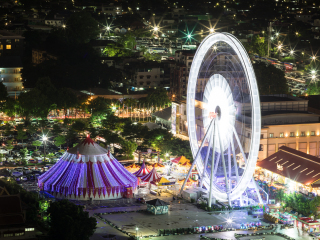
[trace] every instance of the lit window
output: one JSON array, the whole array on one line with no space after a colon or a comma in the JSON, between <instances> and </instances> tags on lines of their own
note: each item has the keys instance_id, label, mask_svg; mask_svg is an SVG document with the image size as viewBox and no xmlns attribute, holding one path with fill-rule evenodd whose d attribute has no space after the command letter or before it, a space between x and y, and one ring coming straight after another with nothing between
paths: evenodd
<instances>
[{"instance_id":1,"label":"lit window","mask_svg":"<svg viewBox=\"0 0 320 240\"><path fill-rule=\"evenodd\" d=\"M315 131L311 131L311 136L315 136Z\"/></svg>"},{"instance_id":2,"label":"lit window","mask_svg":"<svg viewBox=\"0 0 320 240\"><path fill-rule=\"evenodd\" d=\"M273 138L274 136L273 132L272 134L271 132L269 135L270 138Z\"/></svg>"},{"instance_id":3,"label":"lit window","mask_svg":"<svg viewBox=\"0 0 320 240\"><path fill-rule=\"evenodd\" d=\"M284 133L282 131L280 134L280 138L283 138L284 137Z\"/></svg>"},{"instance_id":4,"label":"lit window","mask_svg":"<svg viewBox=\"0 0 320 240\"><path fill-rule=\"evenodd\" d=\"M19 42L19 39L15 39L15 42Z\"/></svg>"},{"instance_id":5,"label":"lit window","mask_svg":"<svg viewBox=\"0 0 320 240\"><path fill-rule=\"evenodd\" d=\"M6 49L11 49L11 45L6 45Z\"/></svg>"},{"instance_id":6,"label":"lit window","mask_svg":"<svg viewBox=\"0 0 320 240\"><path fill-rule=\"evenodd\" d=\"M305 132L301 132L301 136L305 136Z\"/></svg>"},{"instance_id":7,"label":"lit window","mask_svg":"<svg viewBox=\"0 0 320 240\"><path fill-rule=\"evenodd\" d=\"M290 132L290 137L294 137L294 132Z\"/></svg>"},{"instance_id":8,"label":"lit window","mask_svg":"<svg viewBox=\"0 0 320 240\"><path fill-rule=\"evenodd\" d=\"M25 228L25 231L34 231L34 228Z\"/></svg>"}]
</instances>

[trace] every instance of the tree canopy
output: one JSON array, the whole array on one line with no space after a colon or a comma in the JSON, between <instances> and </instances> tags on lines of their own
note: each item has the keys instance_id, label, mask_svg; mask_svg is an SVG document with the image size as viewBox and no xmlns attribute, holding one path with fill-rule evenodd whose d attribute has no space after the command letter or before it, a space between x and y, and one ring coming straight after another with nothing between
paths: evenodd
<instances>
[{"instance_id":1,"label":"tree canopy","mask_svg":"<svg viewBox=\"0 0 320 240\"><path fill-rule=\"evenodd\" d=\"M48 215L50 215L50 219L49 223L50 227L48 234L49 239L56 240L89 240L90 236L93 234L96 227L96 219L93 217L89 217L89 213L83 210L83 206L76 205L72 203L67 200L62 200L60 201L56 201L51 203L48 209Z\"/></svg>"},{"instance_id":2,"label":"tree canopy","mask_svg":"<svg viewBox=\"0 0 320 240\"><path fill-rule=\"evenodd\" d=\"M279 69L278 69L272 65L267 65L267 67L265 63L257 63L253 65L259 90L260 95L271 94L285 94L288 92L288 88L285 77L284 72Z\"/></svg>"}]
</instances>

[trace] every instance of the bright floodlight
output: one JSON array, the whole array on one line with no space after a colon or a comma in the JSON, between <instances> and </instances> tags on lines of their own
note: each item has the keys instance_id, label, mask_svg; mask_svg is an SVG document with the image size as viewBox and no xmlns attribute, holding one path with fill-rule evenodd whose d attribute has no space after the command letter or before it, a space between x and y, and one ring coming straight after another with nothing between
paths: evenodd
<instances>
[{"instance_id":1,"label":"bright floodlight","mask_svg":"<svg viewBox=\"0 0 320 240\"><path fill-rule=\"evenodd\" d=\"M275 38L271 37L271 41L272 40Z\"/></svg>"},{"instance_id":2,"label":"bright floodlight","mask_svg":"<svg viewBox=\"0 0 320 240\"><path fill-rule=\"evenodd\" d=\"M276 33L276 36L280 35L278 34L280 33Z\"/></svg>"},{"instance_id":3,"label":"bright floodlight","mask_svg":"<svg viewBox=\"0 0 320 240\"><path fill-rule=\"evenodd\" d=\"M106 28L108 32L110 29L110 27L108 26Z\"/></svg>"},{"instance_id":4,"label":"bright floodlight","mask_svg":"<svg viewBox=\"0 0 320 240\"><path fill-rule=\"evenodd\" d=\"M191 66L187 92L187 118L189 139L194 161L193 166L196 165L201 181L199 186L207 189L210 207L211 203L211 196L222 202L228 202L232 206L232 201L239 200L241 206L243 202L241 197L253 179L259 149L261 126L260 103L258 88L253 68L248 55L240 41L229 33L219 33L215 32L204 39L197 50ZM190 169L186 179L191 175ZM263 203L259 194L259 202ZM182 192L186 183L182 187Z\"/></svg>"},{"instance_id":5,"label":"bright floodlight","mask_svg":"<svg viewBox=\"0 0 320 240\"><path fill-rule=\"evenodd\" d=\"M214 28L210 28L209 32L210 30L210 33L212 33L214 32Z\"/></svg>"},{"instance_id":6,"label":"bright floodlight","mask_svg":"<svg viewBox=\"0 0 320 240\"><path fill-rule=\"evenodd\" d=\"M281 43L280 45L279 45L276 47L280 50L282 47Z\"/></svg>"},{"instance_id":7,"label":"bright floodlight","mask_svg":"<svg viewBox=\"0 0 320 240\"><path fill-rule=\"evenodd\" d=\"M312 79L315 79L317 77L314 75L312 75Z\"/></svg>"},{"instance_id":8,"label":"bright floodlight","mask_svg":"<svg viewBox=\"0 0 320 240\"><path fill-rule=\"evenodd\" d=\"M154 31L158 31L158 27L156 27L158 26L154 27Z\"/></svg>"},{"instance_id":9,"label":"bright floodlight","mask_svg":"<svg viewBox=\"0 0 320 240\"><path fill-rule=\"evenodd\" d=\"M65 28L67 26L63 24L62 27Z\"/></svg>"},{"instance_id":10,"label":"bright floodlight","mask_svg":"<svg viewBox=\"0 0 320 240\"><path fill-rule=\"evenodd\" d=\"M317 72L314 70L312 70L311 73L314 74Z\"/></svg>"},{"instance_id":11,"label":"bright floodlight","mask_svg":"<svg viewBox=\"0 0 320 240\"><path fill-rule=\"evenodd\" d=\"M317 58L314 56L312 56L312 60L315 60Z\"/></svg>"},{"instance_id":12,"label":"bright floodlight","mask_svg":"<svg viewBox=\"0 0 320 240\"><path fill-rule=\"evenodd\" d=\"M227 219L227 223L229 223L229 224L233 222L232 219Z\"/></svg>"},{"instance_id":13,"label":"bright floodlight","mask_svg":"<svg viewBox=\"0 0 320 240\"><path fill-rule=\"evenodd\" d=\"M292 49L290 52L291 56L294 52Z\"/></svg>"},{"instance_id":14,"label":"bright floodlight","mask_svg":"<svg viewBox=\"0 0 320 240\"><path fill-rule=\"evenodd\" d=\"M138 229L140 228L136 227L136 231L140 230Z\"/></svg>"},{"instance_id":15,"label":"bright floodlight","mask_svg":"<svg viewBox=\"0 0 320 240\"><path fill-rule=\"evenodd\" d=\"M189 38L191 38L191 35L189 34L186 36Z\"/></svg>"},{"instance_id":16,"label":"bright floodlight","mask_svg":"<svg viewBox=\"0 0 320 240\"><path fill-rule=\"evenodd\" d=\"M47 136L43 135L42 139L43 141L47 141L48 140Z\"/></svg>"}]
</instances>

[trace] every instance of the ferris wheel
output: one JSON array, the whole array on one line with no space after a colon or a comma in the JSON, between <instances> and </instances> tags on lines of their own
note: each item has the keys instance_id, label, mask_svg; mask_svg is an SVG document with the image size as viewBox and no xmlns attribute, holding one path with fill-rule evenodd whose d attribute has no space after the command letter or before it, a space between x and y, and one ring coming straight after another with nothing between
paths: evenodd
<instances>
[{"instance_id":1,"label":"ferris wheel","mask_svg":"<svg viewBox=\"0 0 320 240\"><path fill-rule=\"evenodd\" d=\"M193 164L189 171L185 183L189 177L193 167L196 164L200 179L200 187L209 190L209 200L210 206L212 196L222 202L228 202L231 206L231 201L241 199L247 188L253 181L253 177L259 150L261 126L260 104L259 93L253 68L249 58L243 46L233 35L226 33L213 33L204 39L200 45L194 57L189 76L187 94L187 119L190 144L194 160ZM185 184L181 188L182 193ZM261 198L258 193L260 203Z\"/></svg>"}]
</instances>

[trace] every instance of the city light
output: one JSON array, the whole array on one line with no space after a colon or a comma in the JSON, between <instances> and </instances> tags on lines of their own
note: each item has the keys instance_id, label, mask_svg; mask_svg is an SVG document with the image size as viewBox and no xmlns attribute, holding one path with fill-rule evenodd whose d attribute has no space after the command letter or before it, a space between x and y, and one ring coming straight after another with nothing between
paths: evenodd
<instances>
[{"instance_id":1,"label":"city light","mask_svg":"<svg viewBox=\"0 0 320 240\"><path fill-rule=\"evenodd\" d=\"M282 46L282 44L281 44L277 46L278 50L281 50Z\"/></svg>"},{"instance_id":2,"label":"city light","mask_svg":"<svg viewBox=\"0 0 320 240\"><path fill-rule=\"evenodd\" d=\"M316 56L312 56L312 60L316 60Z\"/></svg>"},{"instance_id":3,"label":"city light","mask_svg":"<svg viewBox=\"0 0 320 240\"><path fill-rule=\"evenodd\" d=\"M159 29L156 25L154 28L154 31L158 31Z\"/></svg>"},{"instance_id":4,"label":"city light","mask_svg":"<svg viewBox=\"0 0 320 240\"><path fill-rule=\"evenodd\" d=\"M48 140L47 136L43 135L42 138L43 141L47 141Z\"/></svg>"},{"instance_id":5,"label":"city light","mask_svg":"<svg viewBox=\"0 0 320 240\"><path fill-rule=\"evenodd\" d=\"M227 219L227 223L230 224L233 222L232 219Z\"/></svg>"},{"instance_id":6,"label":"city light","mask_svg":"<svg viewBox=\"0 0 320 240\"><path fill-rule=\"evenodd\" d=\"M66 28L66 25L64 24L61 26L64 28Z\"/></svg>"},{"instance_id":7,"label":"city light","mask_svg":"<svg viewBox=\"0 0 320 240\"><path fill-rule=\"evenodd\" d=\"M189 34L186 36L190 39L191 38L191 34Z\"/></svg>"},{"instance_id":8,"label":"city light","mask_svg":"<svg viewBox=\"0 0 320 240\"><path fill-rule=\"evenodd\" d=\"M294 51L292 50L290 50L290 54L293 55Z\"/></svg>"},{"instance_id":9,"label":"city light","mask_svg":"<svg viewBox=\"0 0 320 240\"><path fill-rule=\"evenodd\" d=\"M209 32L210 30L210 33L212 33L214 32L214 28L210 28Z\"/></svg>"},{"instance_id":10,"label":"city light","mask_svg":"<svg viewBox=\"0 0 320 240\"><path fill-rule=\"evenodd\" d=\"M110 27L108 26L106 28L108 32L110 29Z\"/></svg>"},{"instance_id":11,"label":"city light","mask_svg":"<svg viewBox=\"0 0 320 240\"><path fill-rule=\"evenodd\" d=\"M279 36L279 33L276 33L276 36Z\"/></svg>"},{"instance_id":12,"label":"city light","mask_svg":"<svg viewBox=\"0 0 320 240\"><path fill-rule=\"evenodd\" d=\"M316 72L317 71L313 70L312 69L311 74L315 74Z\"/></svg>"}]
</instances>

